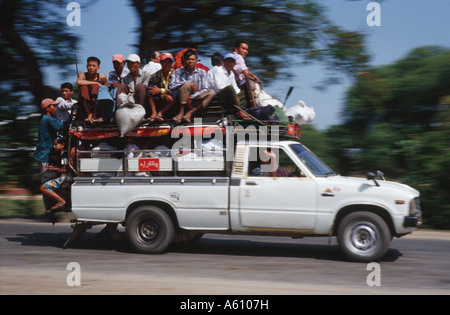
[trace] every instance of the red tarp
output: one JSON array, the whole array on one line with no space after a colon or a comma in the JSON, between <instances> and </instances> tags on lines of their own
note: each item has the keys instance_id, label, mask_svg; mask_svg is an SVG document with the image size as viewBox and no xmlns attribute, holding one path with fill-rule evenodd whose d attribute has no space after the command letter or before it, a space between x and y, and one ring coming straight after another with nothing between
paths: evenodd
<instances>
[{"instance_id":1,"label":"red tarp","mask_svg":"<svg viewBox=\"0 0 450 315\"><path fill-rule=\"evenodd\" d=\"M216 126L178 126L173 129L169 127L160 127L138 128L126 134L125 136L130 137L156 137L168 135L172 132L177 136L181 134L185 135L189 134L193 136L198 135L209 135L213 134L217 132L225 133L225 128L221 128ZM120 133L118 129L88 129L81 131L72 131L71 134L81 140L98 140L119 137Z\"/></svg>"}]
</instances>

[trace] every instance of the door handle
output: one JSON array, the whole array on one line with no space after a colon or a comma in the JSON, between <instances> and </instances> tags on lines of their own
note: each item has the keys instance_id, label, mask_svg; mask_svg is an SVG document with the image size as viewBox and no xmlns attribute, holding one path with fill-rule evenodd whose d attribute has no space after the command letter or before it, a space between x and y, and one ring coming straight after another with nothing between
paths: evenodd
<instances>
[{"instance_id":1,"label":"door handle","mask_svg":"<svg viewBox=\"0 0 450 315\"><path fill-rule=\"evenodd\" d=\"M255 181L246 181L246 185L255 186L259 184Z\"/></svg>"}]
</instances>

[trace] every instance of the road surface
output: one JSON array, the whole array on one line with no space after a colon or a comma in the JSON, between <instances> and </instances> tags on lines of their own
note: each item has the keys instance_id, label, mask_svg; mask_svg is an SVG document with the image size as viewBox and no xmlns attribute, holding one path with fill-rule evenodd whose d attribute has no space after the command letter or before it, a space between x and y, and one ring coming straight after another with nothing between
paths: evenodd
<instances>
[{"instance_id":1,"label":"road surface","mask_svg":"<svg viewBox=\"0 0 450 315\"><path fill-rule=\"evenodd\" d=\"M400 239L394 239L386 256L377 266L345 261L334 238L328 243L328 237L295 239L277 237L235 236L208 234L195 243L173 246L169 252L161 255L145 255L133 253L124 239L95 239L102 227L95 227L85 233L77 243L67 249L62 247L72 231L69 223L57 223L54 227L49 223L24 220L0 220L0 294L144 294L167 295L243 295L367 294L450 294L450 233L417 231L411 235Z\"/></svg>"}]
</instances>

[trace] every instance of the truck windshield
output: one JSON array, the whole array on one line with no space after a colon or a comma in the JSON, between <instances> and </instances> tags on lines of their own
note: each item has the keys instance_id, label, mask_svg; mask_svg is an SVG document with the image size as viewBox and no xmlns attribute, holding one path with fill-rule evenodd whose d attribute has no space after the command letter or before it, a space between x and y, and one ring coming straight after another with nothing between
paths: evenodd
<instances>
[{"instance_id":1,"label":"truck windshield","mask_svg":"<svg viewBox=\"0 0 450 315\"><path fill-rule=\"evenodd\" d=\"M300 144L292 144L290 146L300 159L310 170L312 172L317 176L323 176L336 175L334 171L332 170L313 153L307 149L307 148Z\"/></svg>"}]
</instances>

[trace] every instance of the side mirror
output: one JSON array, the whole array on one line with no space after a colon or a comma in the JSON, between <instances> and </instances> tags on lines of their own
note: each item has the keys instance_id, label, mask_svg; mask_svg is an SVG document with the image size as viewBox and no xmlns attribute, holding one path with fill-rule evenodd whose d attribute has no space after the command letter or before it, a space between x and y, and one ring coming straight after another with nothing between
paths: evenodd
<instances>
[{"instance_id":1,"label":"side mirror","mask_svg":"<svg viewBox=\"0 0 450 315\"><path fill-rule=\"evenodd\" d=\"M366 175L367 179L369 180L373 180L376 185L376 186L380 186L376 180L376 176L375 174L371 172L367 172Z\"/></svg>"}]
</instances>

